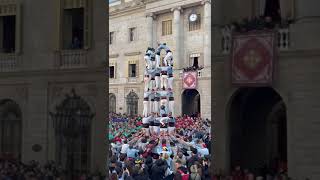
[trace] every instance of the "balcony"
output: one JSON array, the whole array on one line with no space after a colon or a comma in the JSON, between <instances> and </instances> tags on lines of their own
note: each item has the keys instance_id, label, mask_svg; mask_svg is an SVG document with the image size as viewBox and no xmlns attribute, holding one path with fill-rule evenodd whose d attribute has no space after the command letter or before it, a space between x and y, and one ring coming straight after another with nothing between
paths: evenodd
<instances>
[{"instance_id":1,"label":"balcony","mask_svg":"<svg viewBox=\"0 0 320 180\"><path fill-rule=\"evenodd\" d=\"M273 28L277 31L278 35L277 45L279 50L280 51L284 51L289 50L290 44L290 31L289 26L285 27ZM232 32L234 31L235 27L233 26L226 26L221 29L222 38L221 45L221 49L223 54L229 54L231 50L232 46Z\"/></svg>"},{"instance_id":2,"label":"balcony","mask_svg":"<svg viewBox=\"0 0 320 180\"><path fill-rule=\"evenodd\" d=\"M129 80L126 82L131 83L137 83L138 82L138 78L136 77L130 77L126 80Z\"/></svg>"},{"instance_id":3,"label":"balcony","mask_svg":"<svg viewBox=\"0 0 320 180\"><path fill-rule=\"evenodd\" d=\"M55 64L56 68L61 69L68 69L79 68L83 68L87 67L88 63L87 60L88 56L88 52L85 50L64 50L56 52L55 57Z\"/></svg>"},{"instance_id":4,"label":"balcony","mask_svg":"<svg viewBox=\"0 0 320 180\"><path fill-rule=\"evenodd\" d=\"M0 72L11 72L16 71L20 68L21 62L21 56L18 55L14 53L0 53Z\"/></svg>"}]
</instances>

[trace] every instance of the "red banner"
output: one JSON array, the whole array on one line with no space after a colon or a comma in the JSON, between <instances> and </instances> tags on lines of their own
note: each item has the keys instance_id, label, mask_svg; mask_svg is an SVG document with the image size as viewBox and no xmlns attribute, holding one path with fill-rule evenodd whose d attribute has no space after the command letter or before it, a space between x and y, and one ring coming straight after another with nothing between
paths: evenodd
<instances>
[{"instance_id":1,"label":"red banner","mask_svg":"<svg viewBox=\"0 0 320 180\"><path fill-rule=\"evenodd\" d=\"M273 76L274 63L276 55L276 33L269 31L265 32L257 32L242 34L238 34L233 36L232 48L231 67L231 72L232 84L239 85L249 86L270 85L272 84Z\"/></svg>"},{"instance_id":2,"label":"red banner","mask_svg":"<svg viewBox=\"0 0 320 180\"><path fill-rule=\"evenodd\" d=\"M186 89L196 89L197 87L197 71L187 71L189 72L184 72L183 75L183 88Z\"/></svg>"}]
</instances>

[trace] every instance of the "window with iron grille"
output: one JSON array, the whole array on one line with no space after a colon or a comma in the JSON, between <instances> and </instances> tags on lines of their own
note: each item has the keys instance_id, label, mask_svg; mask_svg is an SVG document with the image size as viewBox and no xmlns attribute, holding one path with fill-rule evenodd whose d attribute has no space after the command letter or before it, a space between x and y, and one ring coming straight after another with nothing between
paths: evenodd
<instances>
[{"instance_id":1,"label":"window with iron grille","mask_svg":"<svg viewBox=\"0 0 320 180\"><path fill-rule=\"evenodd\" d=\"M21 111L19 105L14 102L14 101L8 99L6 100L2 100L0 103L0 154L1 154L14 159L20 159L21 157L21 150L22 130Z\"/></svg>"},{"instance_id":2,"label":"window with iron grille","mask_svg":"<svg viewBox=\"0 0 320 180\"><path fill-rule=\"evenodd\" d=\"M172 20L168 20L166 21L162 21L162 36L169 35L173 34L172 33Z\"/></svg>"},{"instance_id":3,"label":"window with iron grille","mask_svg":"<svg viewBox=\"0 0 320 180\"><path fill-rule=\"evenodd\" d=\"M116 98L115 94L111 93L109 93L109 112L113 112L116 113Z\"/></svg>"},{"instance_id":4,"label":"window with iron grille","mask_svg":"<svg viewBox=\"0 0 320 180\"><path fill-rule=\"evenodd\" d=\"M189 21L189 31L193 31L201 29L201 15L199 14L197 14L197 18L198 17L196 21L192 22Z\"/></svg>"},{"instance_id":5,"label":"window with iron grille","mask_svg":"<svg viewBox=\"0 0 320 180\"><path fill-rule=\"evenodd\" d=\"M127 104L127 114L131 116L137 115L138 113L138 99L139 99L137 94L135 92L131 91L127 96L126 98Z\"/></svg>"}]
</instances>

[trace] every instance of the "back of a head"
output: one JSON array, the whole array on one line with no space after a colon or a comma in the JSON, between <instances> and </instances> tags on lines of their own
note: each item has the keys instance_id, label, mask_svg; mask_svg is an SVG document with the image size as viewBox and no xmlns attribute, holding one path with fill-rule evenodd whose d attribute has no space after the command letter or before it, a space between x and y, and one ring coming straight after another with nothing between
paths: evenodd
<instances>
[{"instance_id":1,"label":"back of a head","mask_svg":"<svg viewBox=\"0 0 320 180\"><path fill-rule=\"evenodd\" d=\"M110 176L110 180L118 180L118 176L117 173L113 172Z\"/></svg>"}]
</instances>

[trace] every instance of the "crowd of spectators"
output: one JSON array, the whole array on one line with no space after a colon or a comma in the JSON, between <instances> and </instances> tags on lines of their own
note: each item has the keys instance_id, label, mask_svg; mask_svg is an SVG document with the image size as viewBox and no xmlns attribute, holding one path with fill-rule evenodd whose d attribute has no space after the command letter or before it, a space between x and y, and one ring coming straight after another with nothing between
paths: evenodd
<instances>
[{"instance_id":1,"label":"crowd of spectators","mask_svg":"<svg viewBox=\"0 0 320 180\"><path fill-rule=\"evenodd\" d=\"M36 161L31 161L27 163L23 163L19 161L11 159L0 159L0 180L69 180L73 179L82 180L101 180L105 178L99 173L92 174L80 173L76 174L75 171L72 179L69 173L66 171L59 165L53 161L49 161L43 165Z\"/></svg>"},{"instance_id":2,"label":"crowd of spectators","mask_svg":"<svg viewBox=\"0 0 320 180\"><path fill-rule=\"evenodd\" d=\"M109 121L109 138L111 145L109 151L109 158L108 167L110 180L149 180L176 179L211 180L209 170L211 165L210 160L211 156L210 152L211 140L210 122L197 116L189 117L190 116L176 117L176 132L172 135L165 134L146 136L139 128L141 125L141 116L130 118L125 115L116 114L111 114L109 119L123 117L128 120L118 121ZM129 135L123 133L130 131ZM110 135L113 131L114 133Z\"/></svg>"}]
</instances>

